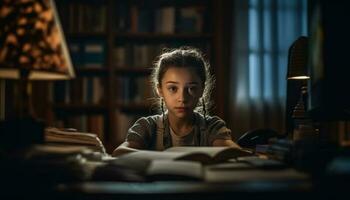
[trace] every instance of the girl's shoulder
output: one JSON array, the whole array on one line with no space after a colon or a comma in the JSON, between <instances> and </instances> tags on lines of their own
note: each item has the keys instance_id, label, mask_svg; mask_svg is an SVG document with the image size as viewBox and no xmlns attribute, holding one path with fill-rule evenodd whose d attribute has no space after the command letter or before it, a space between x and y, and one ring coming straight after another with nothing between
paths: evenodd
<instances>
[{"instance_id":1,"label":"girl's shoulder","mask_svg":"<svg viewBox=\"0 0 350 200\"><path fill-rule=\"evenodd\" d=\"M208 138L208 144L212 144L212 142L215 138L220 139L225 139L230 137L231 136L226 136L230 134L231 130L226 127L226 124L224 120L217 116L206 116L205 119L203 115L198 113L197 115L196 113L197 120L196 120L201 130Z\"/></svg>"},{"instance_id":2,"label":"girl's shoulder","mask_svg":"<svg viewBox=\"0 0 350 200\"><path fill-rule=\"evenodd\" d=\"M204 118L204 117L201 113L195 112L196 117L197 121L201 124L211 125L212 124L222 123L225 124L225 121L219 117L218 116L214 116L208 115Z\"/></svg>"},{"instance_id":3,"label":"girl's shoulder","mask_svg":"<svg viewBox=\"0 0 350 200\"><path fill-rule=\"evenodd\" d=\"M151 115L138 118L135 123L138 124L156 124L160 119L161 121L162 115L157 114L155 115Z\"/></svg>"}]
</instances>

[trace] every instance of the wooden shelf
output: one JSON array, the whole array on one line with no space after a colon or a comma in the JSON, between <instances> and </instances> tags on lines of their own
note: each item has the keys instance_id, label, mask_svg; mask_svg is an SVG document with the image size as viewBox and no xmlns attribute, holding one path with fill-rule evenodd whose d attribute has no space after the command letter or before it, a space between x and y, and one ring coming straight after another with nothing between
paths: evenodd
<instances>
[{"instance_id":1,"label":"wooden shelf","mask_svg":"<svg viewBox=\"0 0 350 200\"><path fill-rule=\"evenodd\" d=\"M144 5L156 7L157 6L183 6L202 5L206 5L210 3L210 0L171 0L149 0L126 0L128 1L132 4L135 4L144 6Z\"/></svg>"},{"instance_id":2,"label":"wooden shelf","mask_svg":"<svg viewBox=\"0 0 350 200\"><path fill-rule=\"evenodd\" d=\"M114 35L118 38L126 39L141 40L209 40L212 38L212 34L200 33L176 33L172 34L154 33L117 33L117 31Z\"/></svg>"},{"instance_id":3,"label":"wooden shelf","mask_svg":"<svg viewBox=\"0 0 350 200\"><path fill-rule=\"evenodd\" d=\"M142 76L149 75L151 73L151 69L147 68L137 67L133 68L129 68L126 66L124 67L119 67L114 70L115 74L120 76L127 75L138 76Z\"/></svg>"},{"instance_id":4,"label":"wooden shelf","mask_svg":"<svg viewBox=\"0 0 350 200\"><path fill-rule=\"evenodd\" d=\"M103 114L107 109L108 108L104 105L88 104L68 104L61 103L57 104L53 104L53 108L57 111L63 112L61 111L67 112L73 114L84 114L82 113L89 114Z\"/></svg>"},{"instance_id":5,"label":"wooden shelf","mask_svg":"<svg viewBox=\"0 0 350 200\"><path fill-rule=\"evenodd\" d=\"M92 3L99 3L104 4L109 0L74 0L75 3L89 3L87 4ZM72 2L72 0L58 0L61 2L68 3Z\"/></svg>"},{"instance_id":6,"label":"wooden shelf","mask_svg":"<svg viewBox=\"0 0 350 200\"><path fill-rule=\"evenodd\" d=\"M109 72L109 71L108 67L97 68L87 67L81 66L83 67L76 67L75 71L76 71L77 76L107 76Z\"/></svg>"},{"instance_id":7,"label":"wooden shelf","mask_svg":"<svg viewBox=\"0 0 350 200\"><path fill-rule=\"evenodd\" d=\"M146 113L148 114L154 112L154 110L152 110L152 105L149 103L116 103L115 105L117 109L123 112L132 114L133 113L138 113L138 114L142 113Z\"/></svg>"},{"instance_id":8,"label":"wooden shelf","mask_svg":"<svg viewBox=\"0 0 350 200\"><path fill-rule=\"evenodd\" d=\"M84 38L90 38L94 37L99 38L103 38L107 37L107 32L69 32L65 33L65 34L68 40L70 39L79 38L79 39Z\"/></svg>"}]
</instances>

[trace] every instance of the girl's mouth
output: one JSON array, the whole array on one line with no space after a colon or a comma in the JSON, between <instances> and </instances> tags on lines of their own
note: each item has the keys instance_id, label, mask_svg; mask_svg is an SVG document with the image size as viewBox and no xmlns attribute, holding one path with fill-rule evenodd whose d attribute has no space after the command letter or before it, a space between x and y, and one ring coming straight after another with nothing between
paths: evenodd
<instances>
[{"instance_id":1,"label":"girl's mouth","mask_svg":"<svg viewBox=\"0 0 350 200\"><path fill-rule=\"evenodd\" d=\"M189 108L185 107L175 107L175 109L179 112L184 112Z\"/></svg>"}]
</instances>

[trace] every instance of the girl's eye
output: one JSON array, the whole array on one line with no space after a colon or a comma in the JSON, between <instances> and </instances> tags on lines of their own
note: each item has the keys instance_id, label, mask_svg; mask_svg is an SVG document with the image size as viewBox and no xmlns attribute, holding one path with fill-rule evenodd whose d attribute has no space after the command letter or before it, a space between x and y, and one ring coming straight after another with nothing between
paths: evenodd
<instances>
[{"instance_id":1,"label":"girl's eye","mask_svg":"<svg viewBox=\"0 0 350 200\"><path fill-rule=\"evenodd\" d=\"M189 87L188 86L188 90L189 94L194 95L195 95L196 91L197 91L197 87L193 86Z\"/></svg>"},{"instance_id":2,"label":"girl's eye","mask_svg":"<svg viewBox=\"0 0 350 200\"><path fill-rule=\"evenodd\" d=\"M167 88L169 89L168 90L173 93L177 91L177 88L175 86L171 86Z\"/></svg>"}]
</instances>

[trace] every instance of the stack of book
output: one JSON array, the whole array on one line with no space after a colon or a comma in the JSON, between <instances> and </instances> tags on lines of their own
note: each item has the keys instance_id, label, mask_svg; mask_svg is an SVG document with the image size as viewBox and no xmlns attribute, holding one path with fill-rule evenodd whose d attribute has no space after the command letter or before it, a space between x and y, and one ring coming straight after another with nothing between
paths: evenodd
<instances>
[{"instance_id":1,"label":"stack of book","mask_svg":"<svg viewBox=\"0 0 350 200\"><path fill-rule=\"evenodd\" d=\"M69 146L69 145L74 146L85 146L92 150L100 152L106 154L106 152L105 148L103 144L96 134L92 133L78 132L74 130L68 129L61 129L55 128L49 127L51 128L46 128L45 133L45 142L48 144L64 145Z\"/></svg>"},{"instance_id":2,"label":"stack of book","mask_svg":"<svg viewBox=\"0 0 350 200\"><path fill-rule=\"evenodd\" d=\"M293 141L288 139L271 139L267 149L266 151L270 158L278 160L291 164L293 161L295 145Z\"/></svg>"}]
</instances>

